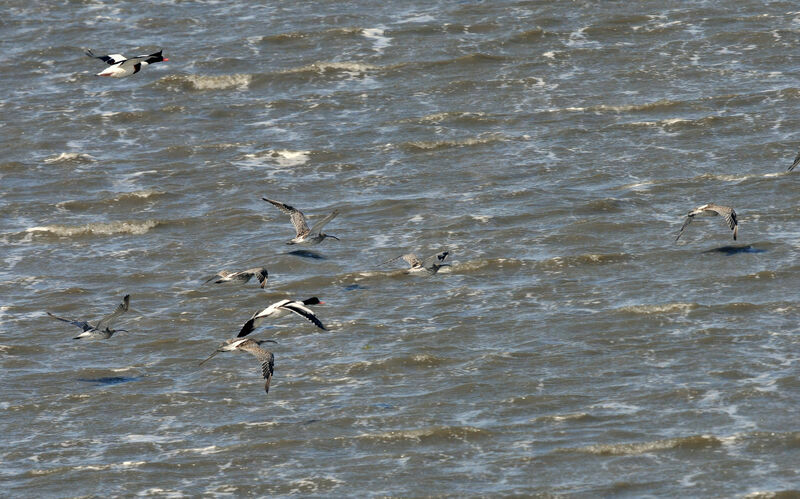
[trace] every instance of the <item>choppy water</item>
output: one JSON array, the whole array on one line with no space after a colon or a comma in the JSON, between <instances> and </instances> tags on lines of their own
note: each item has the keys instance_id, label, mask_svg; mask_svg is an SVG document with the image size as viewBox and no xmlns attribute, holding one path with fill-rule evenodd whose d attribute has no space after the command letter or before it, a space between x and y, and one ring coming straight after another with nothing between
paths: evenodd
<instances>
[{"instance_id":1,"label":"choppy water","mask_svg":"<svg viewBox=\"0 0 800 499\"><path fill-rule=\"evenodd\" d=\"M2 12L0 167L0 321L3 496L385 495L757 496L800 489L798 338L800 266L799 175L783 173L799 148L796 48L800 37L800 12L792 2L299 2L53 2L10 0ZM265 397L256 361L245 354L222 354L200 368L196 363L236 332L251 313L280 298L316 295L327 302L316 310L332 331L320 332L300 318L286 317L257 335L277 339L275 377ZM290 256L288 220L259 197L282 199L313 215L342 211L325 231L342 239L314 247L325 259ZM132 306L117 326L132 330L102 342L78 343L69 339L76 331L43 312L97 320L127 292ZM97 78L104 65L83 55L87 46L99 53L145 54L163 47L170 60L123 80ZM453 251L455 265L433 277L408 276L376 264L403 252L433 253L444 246ZM741 225L737 243L718 218L693 223L678 245L673 242L685 212L709 201L736 207ZM270 269L268 288L203 286L201 280L219 270L260 266Z\"/></svg>"}]
</instances>

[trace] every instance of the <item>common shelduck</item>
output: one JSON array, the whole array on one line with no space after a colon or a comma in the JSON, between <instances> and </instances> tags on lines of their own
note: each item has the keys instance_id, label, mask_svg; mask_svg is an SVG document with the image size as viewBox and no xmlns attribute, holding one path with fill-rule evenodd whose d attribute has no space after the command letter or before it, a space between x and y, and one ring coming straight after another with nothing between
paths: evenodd
<instances>
[{"instance_id":1,"label":"common shelduck","mask_svg":"<svg viewBox=\"0 0 800 499\"><path fill-rule=\"evenodd\" d=\"M298 301L286 299L277 302L262 310L257 312L243 325L237 337L242 337L246 336L267 319L273 319L285 316L291 312L301 316L305 318L323 330L327 330L308 305L324 304L316 296L302 301Z\"/></svg>"},{"instance_id":2,"label":"common shelduck","mask_svg":"<svg viewBox=\"0 0 800 499\"><path fill-rule=\"evenodd\" d=\"M99 59L111 66L96 75L118 78L130 76L138 72L145 66L159 62L170 60L162 56L163 49L155 53L148 55L142 55L129 59L120 54L114 54L99 56L95 55L90 48L86 53L88 56Z\"/></svg>"}]
</instances>

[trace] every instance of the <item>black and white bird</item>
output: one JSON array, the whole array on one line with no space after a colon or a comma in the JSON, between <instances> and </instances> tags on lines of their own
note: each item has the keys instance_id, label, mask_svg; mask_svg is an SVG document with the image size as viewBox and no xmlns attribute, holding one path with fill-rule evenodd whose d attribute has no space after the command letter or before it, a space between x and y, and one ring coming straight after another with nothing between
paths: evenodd
<instances>
[{"instance_id":1,"label":"black and white bird","mask_svg":"<svg viewBox=\"0 0 800 499\"><path fill-rule=\"evenodd\" d=\"M303 244L305 245L318 244L328 237L339 240L337 237L325 234L321 232L322 228L337 216L339 212L335 210L325 217L317 222L309 229L305 215L300 211L293 207L284 203L272 200L262 197L263 200L272 204L280 210L289 215L297 235L286 244Z\"/></svg>"},{"instance_id":2,"label":"black and white bird","mask_svg":"<svg viewBox=\"0 0 800 499\"><path fill-rule=\"evenodd\" d=\"M117 78L130 76L138 72L147 65L170 60L162 55L163 49L153 54L137 56L129 59L120 54L114 54L98 56L94 54L92 50L90 49L86 51L86 55L103 61L111 66L96 75Z\"/></svg>"},{"instance_id":3,"label":"black and white bird","mask_svg":"<svg viewBox=\"0 0 800 499\"><path fill-rule=\"evenodd\" d=\"M696 216L715 216L720 215L724 217L727 224L733 232L733 239L736 240L738 233L738 224L737 215L733 208L714 204L705 204L691 211L687 214L687 218L684 222L676 238L676 242L680 238L683 232Z\"/></svg>"},{"instance_id":4,"label":"black and white bird","mask_svg":"<svg viewBox=\"0 0 800 499\"><path fill-rule=\"evenodd\" d=\"M432 275L437 273L441 267L451 265L444 262L451 252L446 250L421 260L413 253L407 254L393 258L382 263L381 265L394 261L401 258L411 266L406 272L410 273L423 272L427 272Z\"/></svg>"},{"instance_id":5,"label":"black and white bird","mask_svg":"<svg viewBox=\"0 0 800 499\"><path fill-rule=\"evenodd\" d=\"M239 338L225 340L217 349L217 350L199 364L203 364L221 352L238 350L249 353L257 358L260 363L262 375L265 380L265 392L268 393L272 376L274 371L274 357L273 353L259 346L265 342L277 343L273 340L256 340L248 338L243 339Z\"/></svg>"},{"instance_id":6,"label":"black and white bird","mask_svg":"<svg viewBox=\"0 0 800 499\"><path fill-rule=\"evenodd\" d=\"M302 301L285 299L277 302L262 310L255 313L251 317L242 327L237 337L242 337L246 336L267 319L274 319L285 316L291 312L301 316L305 318L322 330L327 330L323 324L307 305L325 304L316 297L312 297Z\"/></svg>"},{"instance_id":7,"label":"black and white bird","mask_svg":"<svg viewBox=\"0 0 800 499\"><path fill-rule=\"evenodd\" d=\"M130 295L125 295L122 302L116 308L112 313L104 317L95 324L85 321L72 320L59 317L49 312L46 313L51 317L58 320L69 323L82 329L84 331L72 339L88 339L92 340L107 339L111 337L117 331L129 332L123 329L115 330L110 327L112 322L129 309Z\"/></svg>"},{"instance_id":8,"label":"black and white bird","mask_svg":"<svg viewBox=\"0 0 800 499\"><path fill-rule=\"evenodd\" d=\"M215 283L237 282L246 283L254 277L258 279L261 288L264 288L268 279L268 272L266 268L263 267L259 268L253 268L237 272L232 272L223 270L204 282L208 283L212 280Z\"/></svg>"},{"instance_id":9,"label":"black and white bird","mask_svg":"<svg viewBox=\"0 0 800 499\"><path fill-rule=\"evenodd\" d=\"M789 167L787 170L788 171L792 171L799 163L800 165L800 153L798 153L793 162Z\"/></svg>"}]
</instances>

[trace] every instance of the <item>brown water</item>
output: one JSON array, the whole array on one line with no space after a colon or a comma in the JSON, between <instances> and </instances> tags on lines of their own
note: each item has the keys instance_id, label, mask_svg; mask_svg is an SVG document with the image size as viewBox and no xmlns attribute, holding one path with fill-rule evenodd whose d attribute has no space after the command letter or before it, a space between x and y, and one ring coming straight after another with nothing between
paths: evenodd
<instances>
[{"instance_id":1,"label":"brown water","mask_svg":"<svg viewBox=\"0 0 800 499\"><path fill-rule=\"evenodd\" d=\"M316 2L291 3L229 2L11 2L2 9L0 75L0 351L2 495L19 497L252 495L355 496L765 496L782 491L800 492L798 289L800 282L797 173L784 174L798 149L796 53L800 14L792 2ZM315 308L328 333L292 316L262 327L253 337L275 339L275 375L265 396L256 360L243 353L223 353L201 367L197 365L257 310L279 299L316 296L327 303ZM259 199L266 195L318 216L340 209L325 231L340 238L311 248L324 258L300 258L284 243L294 234L286 216ZM77 329L46 317L45 311L93 321L112 310L126 292L132 308L116 325L130 331L101 342L72 342ZM100 53L146 54L162 48L169 59L123 81L95 77L105 65L82 54L89 47ZM410 276L378 263L403 253L432 254L443 247L452 250L453 265L434 276ZM739 240L734 242L721 219L699 220L674 244L684 213L708 201L733 206L740 216ZM215 271L264 266L271 272L267 287L202 285Z\"/></svg>"}]
</instances>

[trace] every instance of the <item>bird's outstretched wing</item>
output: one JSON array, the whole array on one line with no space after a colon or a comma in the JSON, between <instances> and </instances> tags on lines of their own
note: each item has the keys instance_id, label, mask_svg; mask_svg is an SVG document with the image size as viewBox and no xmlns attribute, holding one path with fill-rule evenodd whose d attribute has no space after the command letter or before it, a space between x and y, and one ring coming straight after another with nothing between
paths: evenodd
<instances>
[{"instance_id":1,"label":"bird's outstretched wing","mask_svg":"<svg viewBox=\"0 0 800 499\"><path fill-rule=\"evenodd\" d=\"M246 336L252 332L258 325L256 322L257 321L256 314L249 319L242 327L240 331L237 336L239 338Z\"/></svg>"},{"instance_id":2,"label":"bird's outstretched wing","mask_svg":"<svg viewBox=\"0 0 800 499\"><path fill-rule=\"evenodd\" d=\"M731 208L723 206L715 206L711 209L718 214L724 217L725 220L730 229L733 230L733 239L736 240L738 233L738 222L736 212Z\"/></svg>"},{"instance_id":3,"label":"bird's outstretched wing","mask_svg":"<svg viewBox=\"0 0 800 499\"><path fill-rule=\"evenodd\" d=\"M269 359L262 362L261 365L262 375L265 380L265 392L268 393L269 391L271 380L274 370L274 356L270 351L269 355Z\"/></svg>"},{"instance_id":4,"label":"bird's outstretched wing","mask_svg":"<svg viewBox=\"0 0 800 499\"><path fill-rule=\"evenodd\" d=\"M287 304L280 307L286 310L288 310L305 318L311 322L319 328L323 330L327 330L320 320L316 316L312 310L297 302L292 302Z\"/></svg>"},{"instance_id":5,"label":"bird's outstretched wing","mask_svg":"<svg viewBox=\"0 0 800 499\"><path fill-rule=\"evenodd\" d=\"M304 214L299 210L287 204L272 200L262 197L263 200L272 204L285 213L289 215L296 232L296 236L299 237L307 234L310 232Z\"/></svg>"},{"instance_id":6,"label":"bird's outstretched wing","mask_svg":"<svg viewBox=\"0 0 800 499\"><path fill-rule=\"evenodd\" d=\"M684 221L676 238L675 241L678 241L686 227L691 223L694 217L692 216L687 216L686 220Z\"/></svg>"},{"instance_id":7,"label":"bird's outstretched wing","mask_svg":"<svg viewBox=\"0 0 800 499\"><path fill-rule=\"evenodd\" d=\"M218 273L213 276L205 281L203 282L206 283L216 280L216 283L220 283L224 276L220 273Z\"/></svg>"},{"instance_id":8,"label":"bird's outstretched wing","mask_svg":"<svg viewBox=\"0 0 800 499\"><path fill-rule=\"evenodd\" d=\"M102 330L109 326L115 319L124 313L129 310L130 295L126 294L123 299L122 303L120 303L112 313L106 316L99 321L96 327L97 329Z\"/></svg>"},{"instance_id":9,"label":"bird's outstretched wing","mask_svg":"<svg viewBox=\"0 0 800 499\"><path fill-rule=\"evenodd\" d=\"M57 316L49 312L47 314L54 319L69 323L82 329L85 332L94 329L92 325L87 322L68 319Z\"/></svg>"},{"instance_id":10,"label":"bird's outstretched wing","mask_svg":"<svg viewBox=\"0 0 800 499\"><path fill-rule=\"evenodd\" d=\"M260 347L255 341L248 340L240 344L239 349L243 350L255 356L261 363L261 369L262 375L265 380L265 392L268 393L272 376L274 371L274 357L273 353Z\"/></svg>"},{"instance_id":11,"label":"bird's outstretched wing","mask_svg":"<svg viewBox=\"0 0 800 499\"><path fill-rule=\"evenodd\" d=\"M87 56L99 59L105 62L110 65L118 64L128 59L120 54L115 54L103 55L99 56L95 55L91 49L89 49L85 52Z\"/></svg>"},{"instance_id":12,"label":"bird's outstretched wing","mask_svg":"<svg viewBox=\"0 0 800 499\"><path fill-rule=\"evenodd\" d=\"M339 214L339 210L335 210L322 219L315 223L312 227L309 232L311 234L316 234L320 232L324 226L332 220Z\"/></svg>"}]
</instances>

